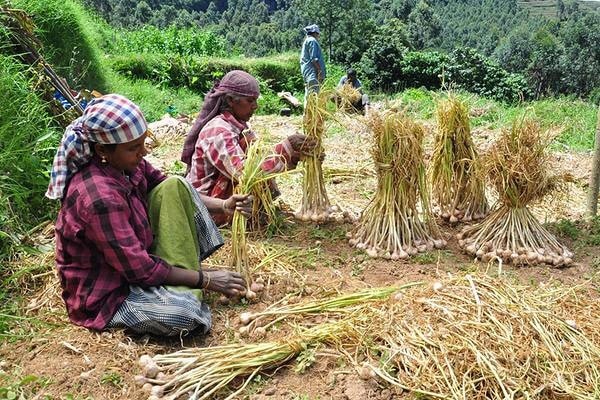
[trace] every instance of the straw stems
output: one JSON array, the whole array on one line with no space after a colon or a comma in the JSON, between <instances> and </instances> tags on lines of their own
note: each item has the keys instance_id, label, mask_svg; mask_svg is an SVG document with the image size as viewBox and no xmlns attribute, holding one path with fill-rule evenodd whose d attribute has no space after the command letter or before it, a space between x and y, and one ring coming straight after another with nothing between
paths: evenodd
<instances>
[{"instance_id":1,"label":"straw stems","mask_svg":"<svg viewBox=\"0 0 600 400\"><path fill-rule=\"evenodd\" d=\"M331 208L329 199L326 191L322 168L323 142L323 137L325 129L325 119L327 115L326 105L329 95L327 92L323 91L319 93L310 93L307 99L305 112L303 122L304 132L307 137L315 139L317 143L313 151L303 157L304 170L303 183L302 185L303 193L300 210L295 213L295 217L303 221L324 222L330 219L330 215L334 210Z\"/></svg>"},{"instance_id":2,"label":"straw stems","mask_svg":"<svg viewBox=\"0 0 600 400\"><path fill-rule=\"evenodd\" d=\"M481 167L472 138L471 133L467 106L451 93L447 98L439 101L436 109L437 129L429 174L432 181L433 195L439 206L442 217L452 223L482 219L489 212L489 208L485 193L484 181Z\"/></svg>"},{"instance_id":3,"label":"straw stems","mask_svg":"<svg viewBox=\"0 0 600 400\"><path fill-rule=\"evenodd\" d=\"M256 141L249 146L243 169L238 177L238 182L234 189L235 194L253 194L254 200L252 214L252 220L258 224L260 219L264 218L267 222L275 218L275 211L268 183L273 175L266 173L262 168L263 161L272 155L267 155L260 141ZM252 281L250 259L248 254L246 237L247 219L237 209L234 213L231 225L231 260L230 264L245 279L247 287L246 296L250 300L256 297L256 289L262 290L261 286Z\"/></svg>"},{"instance_id":4,"label":"straw stems","mask_svg":"<svg viewBox=\"0 0 600 400\"><path fill-rule=\"evenodd\" d=\"M355 104L356 104L360 101L362 96L361 92L350 84L346 83L336 90L336 101L338 109L344 112L356 112Z\"/></svg>"},{"instance_id":5,"label":"straw stems","mask_svg":"<svg viewBox=\"0 0 600 400\"><path fill-rule=\"evenodd\" d=\"M330 298L318 299L295 304L287 304L283 305L275 304L260 312L245 312L240 315L240 321L243 325L240 328L240 334L244 334L252 332L256 327L263 328L260 330L265 330L277 323L291 316L301 316L325 313L350 313L356 310L354 306L362 307L366 303L376 302L388 299L393 294L397 294L413 286L421 285L423 282L414 282L399 286L365 289L358 292L343 294Z\"/></svg>"},{"instance_id":6,"label":"straw stems","mask_svg":"<svg viewBox=\"0 0 600 400\"><path fill-rule=\"evenodd\" d=\"M230 399L241 394L253 377L262 372L276 368L291 360L305 349L321 343L332 345L343 355L351 359L362 379L378 379L392 386L431 398L481 400L521 399L554 400L571 399L594 400L600 397L600 348L595 334L599 315L591 305L597 304L585 287L519 284L503 276L493 278L483 273L456 277L450 276L431 284L413 284L385 301L388 288L372 289L370 297L363 293L364 304L338 304L351 301L349 294L322 301L331 310L340 309L352 311L328 315L330 322L307 329L298 329L285 340L251 344L232 344L207 348L185 349L175 353L144 358L145 385L149 385L155 397L204 399L222 397ZM305 312L311 312L316 305L307 303Z\"/></svg>"},{"instance_id":7,"label":"straw stems","mask_svg":"<svg viewBox=\"0 0 600 400\"><path fill-rule=\"evenodd\" d=\"M501 259L503 263L510 263L521 266L525 265L546 264L558 267L572 264L573 253L557 241L555 237L540 224L527 207L516 208L504 206L489 215L486 219L475 225L466 227L457 235L459 246L468 253L486 262L496 259Z\"/></svg>"},{"instance_id":8,"label":"straw stems","mask_svg":"<svg viewBox=\"0 0 600 400\"><path fill-rule=\"evenodd\" d=\"M231 260L231 265L235 268L236 272L240 273L248 285L251 281L250 272L249 258L247 250L246 233L246 227L247 219L240 213L236 211L234 214L231 225L231 241L232 245Z\"/></svg>"},{"instance_id":9,"label":"straw stems","mask_svg":"<svg viewBox=\"0 0 600 400\"><path fill-rule=\"evenodd\" d=\"M153 356L153 361L166 375L165 379L154 381L159 389L154 389L155 393L163 394L167 393L169 399L176 399L183 395L197 400L212 399L219 395L224 396L229 392L225 399L231 399L240 394L256 375L263 371L270 370L282 365L293 358L306 348L323 342L334 343L342 340L355 341L352 337L359 336L352 321L358 322L362 318L358 315L354 319L340 321L319 325L309 329L299 331L288 339L273 342L242 344L233 344L204 348L185 349L171 354ZM227 387L237 382L237 388L232 391Z\"/></svg>"},{"instance_id":10,"label":"straw stems","mask_svg":"<svg viewBox=\"0 0 600 400\"><path fill-rule=\"evenodd\" d=\"M378 330L379 342L374 350L387 356L369 368L381 379L391 385L432 398L457 399L566 399L597 399L600 393L600 348L579 328L576 322L563 319L565 315L580 315L582 304L570 304L578 295L575 288L556 287L536 288L511 283L505 278L493 278L482 275L466 276L441 281L437 289L432 286L419 286L408 291L405 301L389 303L390 308L382 313L387 319ZM579 303L587 297L581 295Z\"/></svg>"},{"instance_id":11,"label":"straw stems","mask_svg":"<svg viewBox=\"0 0 600 400\"><path fill-rule=\"evenodd\" d=\"M424 128L403 114L396 112L388 112L381 114L371 113L369 124L373 132L374 141L372 152L378 174L378 184L375 196L363 212L359 223L355 229L347 235L351 245L364 250L372 257L382 257L395 260L407 258L412 255L437 248L443 248L446 244L434 220L431 210L423 160L423 149L422 142L424 134Z\"/></svg>"}]
</instances>

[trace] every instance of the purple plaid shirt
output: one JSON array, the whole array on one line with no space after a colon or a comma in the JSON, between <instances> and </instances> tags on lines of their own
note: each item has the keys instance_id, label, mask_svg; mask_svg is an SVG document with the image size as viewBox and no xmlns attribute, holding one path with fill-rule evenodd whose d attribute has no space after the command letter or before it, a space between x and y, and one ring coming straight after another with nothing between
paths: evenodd
<instances>
[{"instance_id":1,"label":"purple plaid shirt","mask_svg":"<svg viewBox=\"0 0 600 400\"><path fill-rule=\"evenodd\" d=\"M62 293L71 322L88 328L101 330L106 326L129 293L129 283L146 287L160 285L165 279L171 268L166 262L148 253L153 237L147 214L147 193L166 178L162 173L144 159L129 179L111 167L100 165L98 158L94 157L91 162L75 174L70 181L56 223L56 262L63 292Z\"/></svg>"}]
</instances>

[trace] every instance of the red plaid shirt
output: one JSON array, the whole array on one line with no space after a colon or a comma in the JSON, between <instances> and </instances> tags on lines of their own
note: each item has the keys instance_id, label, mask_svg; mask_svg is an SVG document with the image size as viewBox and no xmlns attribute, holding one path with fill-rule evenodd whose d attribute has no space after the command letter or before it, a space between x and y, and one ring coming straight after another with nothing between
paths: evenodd
<instances>
[{"instance_id":1,"label":"red plaid shirt","mask_svg":"<svg viewBox=\"0 0 600 400\"><path fill-rule=\"evenodd\" d=\"M222 199L227 199L233 194L234 178L242 168L249 143L256 139L256 135L249 129L247 124L239 121L230 113L226 111L211 120L204 127L198 136L190 170L186 177L201 194ZM275 146L274 153L283 157L270 157L262 164L262 169L266 171L276 173L295 166L298 161L288 141L286 140ZM214 214L214 218L217 223L222 223L220 216Z\"/></svg>"},{"instance_id":2,"label":"red plaid shirt","mask_svg":"<svg viewBox=\"0 0 600 400\"><path fill-rule=\"evenodd\" d=\"M105 327L129 293L129 283L145 287L161 285L172 267L162 260L148 253L153 237L147 214L147 193L166 178L162 173L143 160L133 174L128 178L109 166L102 166L95 157L90 163L75 174L70 181L56 223L56 261L66 306L70 320L75 324L99 330Z\"/></svg>"}]
</instances>

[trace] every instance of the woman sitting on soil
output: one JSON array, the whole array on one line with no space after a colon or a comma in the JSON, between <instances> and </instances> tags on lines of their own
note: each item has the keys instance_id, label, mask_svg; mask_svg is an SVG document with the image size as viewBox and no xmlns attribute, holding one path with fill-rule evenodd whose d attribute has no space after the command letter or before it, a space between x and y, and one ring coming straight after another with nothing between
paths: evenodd
<instances>
[{"instance_id":1,"label":"woman sitting on soil","mask_svg":"<svg viewBox=\"0 0 600 400\"><path fill-rule=\"evenodd\" d=\"M221 199L225 199L232 195L235 178L243 166L248 145L257 138L246 124L257 108L257 100L260 94L258 81L251 75L241 70L235 70L226 74L211 90L206 96L200 113L186 139L181 159L188 165L186 179L202 194ZM274 154L279 155L267 159L262 166L263 170L275 173L295 168L303 153L313 150L317 142L301 134L293 134L275 146ZM230 213L219 212L211 214L217 224L227 223L231 217ZM273 179L270 183L273 197L280 195Z\"/></svg>"},{"instance_id":2,"label":"woman sitting on soil","mask_svg":"<svg viewBox=\"0 0 600 400\"><path fill-rule=\"evenodd\" d=\"M189 291L175 291L163 285L179 285L216 291L229 296L237 296L246 289L240 274L227 271L200 269L200 262L224 243L197 192L184 179L176 177L168 178L144 159L147 123L138 106L120 95L107 95L91 101L84 113L67 128L54 160L47 197L62 200L56 224L56 262L68 314L72 323L96 330L111 328L129 328L135 332L170 336L197 330L203 334L212 326L209 308ZM216 199L209 207L220 207L221 201ZM247 213L248 209L241 207L240 211Z\"/></svg>"}]
</instances>

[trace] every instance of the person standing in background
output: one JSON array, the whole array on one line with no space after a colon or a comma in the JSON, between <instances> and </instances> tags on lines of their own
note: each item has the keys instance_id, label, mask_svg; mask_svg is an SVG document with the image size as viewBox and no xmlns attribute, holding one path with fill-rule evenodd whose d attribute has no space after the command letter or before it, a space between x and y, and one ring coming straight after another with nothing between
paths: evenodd
<instances>
[{"instance_id":1,"label":"person standing in background","mask_svg":"<svg viewBox=\"0 0 600 400\"><path fill-rule=\"evenodd\" d=\"M302 45L300 57L300 63L301 71L305 85L305 103L309 93L318 93L321 85L326 77L326 70L322 50L318 40L320 36L320 28L315 24L305 26L304 30L306 37Z\"/></svg>"}]
</instances>

